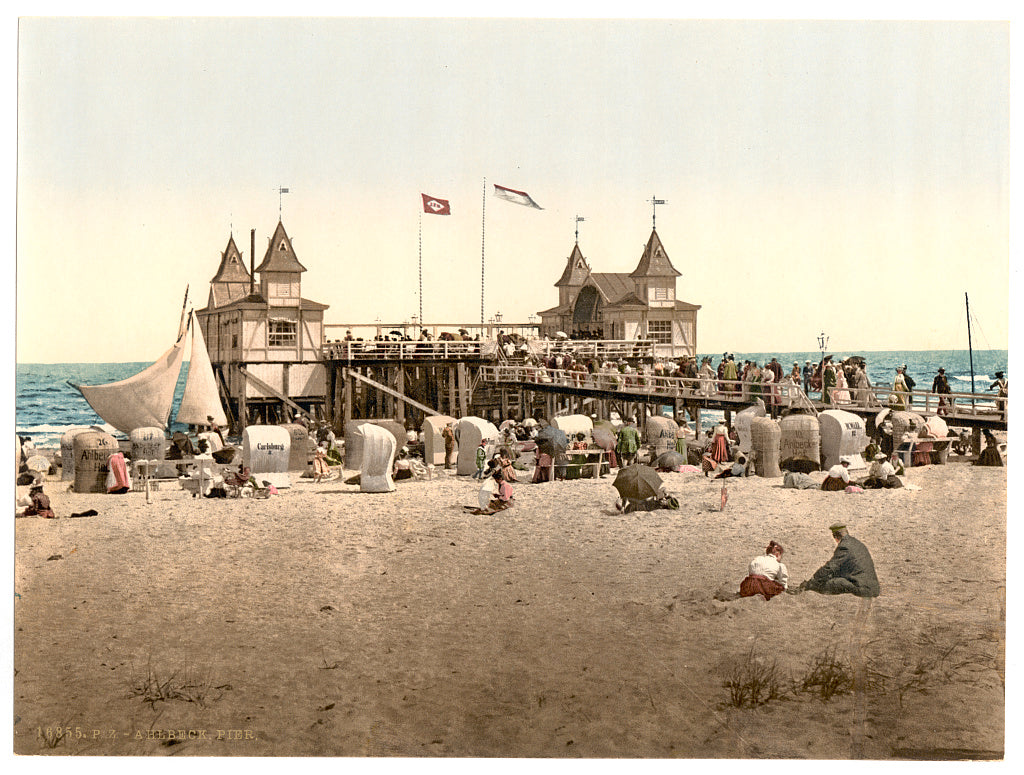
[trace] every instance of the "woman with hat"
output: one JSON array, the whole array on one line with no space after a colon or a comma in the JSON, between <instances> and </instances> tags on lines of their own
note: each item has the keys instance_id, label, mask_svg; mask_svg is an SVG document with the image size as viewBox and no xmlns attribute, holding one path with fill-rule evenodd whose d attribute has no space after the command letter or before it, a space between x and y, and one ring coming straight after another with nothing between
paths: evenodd
<instances>
[{"instance_id":1,"label":"woman with hat","mask_svg":"<svg viewBox=\"0 0 1024 775\"><path fill-rule=\"evenodd\" d=\"M840 463L832 466L829 470L826 478L821 485L821 490L828 491L843 491L850 483L848 468L850 464L847 459L841 459Z\"/></svg>"},{"instance_id":2,"label":"woman with hat","mask_svg":"<svg viewBox=\"0 0 1024 775\"><path fill-rule=\"evenodd\" d=\"M783 554L783 546L772 539L766 548L765 553L753 559L748 566L748 575L741 581L739 593L741 597L751 597L759 594L768 600L786 590L788 586L788 571L786 567L781 561Z\"/></svg>"},{"instance_id":3,"label":"woman with hat","mask_svg":"<svg viewBox=\"0 0 1024 775\"><path fill-rule=\"evenodd\" d=\"M874 455L874 459L869 470L869 474L861 486L867 489L897 488L903 486L902 482L898 477L892 464L884 453L880 452Z\"/></svg>"},{"instance_id":4,"label":"woman with hat","mask_svg":"<svg viewBox=\"0 0 1024 775\"><path fill-rule=\"evenodd\" d=\"M31 486L29 494L32 504L25 508L21 516L25 517L32 516L37 516L45 518L55 518L55 514L52 510L49 498L43 491L43 486L39 484Z\"/></svg>"}]
</instances>

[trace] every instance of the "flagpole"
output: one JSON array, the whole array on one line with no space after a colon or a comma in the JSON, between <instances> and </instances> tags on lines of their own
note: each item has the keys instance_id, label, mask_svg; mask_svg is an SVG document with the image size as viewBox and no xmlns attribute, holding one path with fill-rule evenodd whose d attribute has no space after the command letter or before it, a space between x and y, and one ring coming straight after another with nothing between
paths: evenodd
<instances>
[{"instance_id":1,"label":"flagpole","mask_svg":"<svg viewBox=\"0 0 1024 775\"><path fill-rule=\"evenodd\" d=\"M480 321L482 327L485 321L484 303L485 295L484 289L485 285L485 226L486 204L486 177L483 181L482 206L482 226L481 249L481 298Z\"/></svg>"},{"instance_id":2,"label":"flagpole","mask_svg":"<svg viewBox=\"0 0 1024 775\"><path fill-rule=\"evenodd\" d=\"M419 212L418 222L419 240L419 321L421 332L423 329L423 285L422 262L422 212Z\"/></svg>"}]
</instances>

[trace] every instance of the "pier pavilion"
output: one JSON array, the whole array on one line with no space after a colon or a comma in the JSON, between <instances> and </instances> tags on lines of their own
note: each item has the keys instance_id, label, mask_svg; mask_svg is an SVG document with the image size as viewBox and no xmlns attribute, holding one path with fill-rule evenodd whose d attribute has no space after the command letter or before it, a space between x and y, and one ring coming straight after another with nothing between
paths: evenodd
<instances>
[{"instance_id":1,"label":"pier pavilion","mask_svg":"<svg viewBox=\"0 0 1024 775\"><path fill-rule=\"evenodd\" d=\"M568 258L561 276L555 284L559 292L558 305L539 313L541 320L540 333L552 337L559 331L575 335L582 334L608 340L648 340L653 343L655 356L661 358L694 357L697 351L697 313L701 306L680 300L677 296L677 278L682 275L673 265L656 230L653 229L635 269L629 273L594 273L576 241Z\"/></svg>"}]
</instances>

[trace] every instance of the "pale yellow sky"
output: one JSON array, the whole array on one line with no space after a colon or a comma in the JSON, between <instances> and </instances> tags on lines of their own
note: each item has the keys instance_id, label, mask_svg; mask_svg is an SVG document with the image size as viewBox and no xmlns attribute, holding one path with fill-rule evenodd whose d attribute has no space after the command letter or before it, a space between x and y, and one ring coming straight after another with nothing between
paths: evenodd
<instances>
[{"instance_id":1,"label":"pale yellow sky","mask_svg":"<svg viewBox=\"0 0 1024 775\"><path fill-rule=\"evenodd\" d=\"M556 288L580 214L580 245L594 272L632 271L651 230L651 196L668 200L658 211L658 233L679 272L678 297L700 305L697 346L701 352L817 350L815 336L824 328L835 350L965 349L963 293L983 325L984 347L1007 347L1009 307L1009 24L994 22L788 22L637 20L64 19L22 19L19 46L17 361L145 361L159 356L173 336L186 283L200 307L231 232L248 263L250 227L257 230L257 262L278 219L278 185L287 186L282 217L305 272L303 296L329 305L327 322L401 321L417 313L420 192L451 200L451 217L422 216L423 310L428 321L480 321L483 180L527 191L545 210L526 209L487 196L485 314L520 321L558 302ZM41 308L58 314L61 334L34 324Z\"/></svg>"}]
</instances>

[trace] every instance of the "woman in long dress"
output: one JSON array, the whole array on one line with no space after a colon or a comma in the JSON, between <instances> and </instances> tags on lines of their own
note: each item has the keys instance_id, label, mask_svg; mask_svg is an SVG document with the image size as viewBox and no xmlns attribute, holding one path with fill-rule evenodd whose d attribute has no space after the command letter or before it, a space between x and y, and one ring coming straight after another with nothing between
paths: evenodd
<instances>
[{"instance_id":1,"label":"woman in long dress","mask_svg":"<svg viewBox=\"0 0 1024 775\"><path fill-rule=\"evenodd\" d=\"M848 389L849 386L845 374L845 368L839 366L836 370L836 382L835 403L840 404L846 404L850 403L851 399L850 393Z\"/></svg>"}]
</instances>

